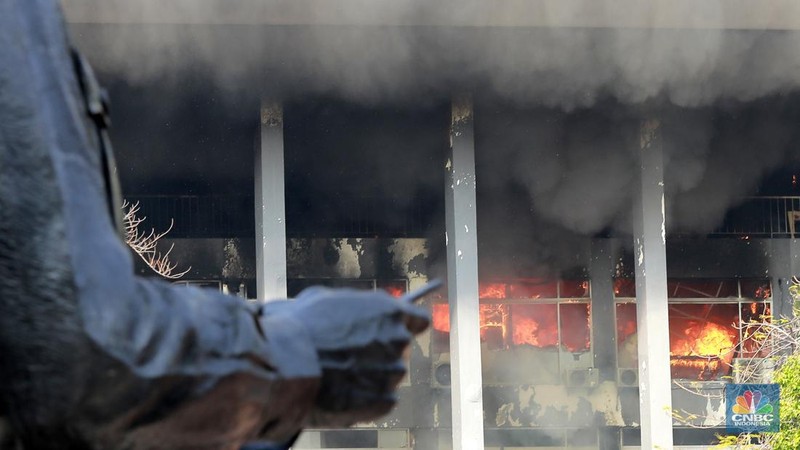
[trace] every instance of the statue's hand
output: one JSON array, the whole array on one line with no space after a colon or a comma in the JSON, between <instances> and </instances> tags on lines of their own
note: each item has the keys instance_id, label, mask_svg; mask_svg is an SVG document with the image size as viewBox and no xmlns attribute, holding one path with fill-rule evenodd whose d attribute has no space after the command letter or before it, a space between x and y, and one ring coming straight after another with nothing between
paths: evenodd
<instances>
[{"instance_id":1,"label":"statue's hand","mask_svg":"<svg viewBox=\"0 0 800 450\"><path fill-rule=\"evenodd\" d=\"M293 301L266 303L263 313L277 319L281 316L303 324L316 348L322 373L321 385L311 420L315 426L346 426L357 422L376 418L388 412L396 402L395 389L405 374L404 352L414 335L426 330L430 319L427 311L404 300L395 298L382 291L363 291L348 289L311 288L304 291Z\"/></svg>"}]
</instances>

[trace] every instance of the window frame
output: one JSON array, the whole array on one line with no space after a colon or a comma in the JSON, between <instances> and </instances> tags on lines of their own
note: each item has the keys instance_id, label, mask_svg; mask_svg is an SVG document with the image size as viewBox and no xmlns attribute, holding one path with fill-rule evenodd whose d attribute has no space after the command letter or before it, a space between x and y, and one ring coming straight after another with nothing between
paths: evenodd
<instances>
[{"instance_id":1,"label":"window frame","mask_svg":"<svg viewBox=\"0 0 800 450\"><path fill-rule=\"evenodd\" d=\"M742 324L743 317L742 312L743 307L755 303L766 304L769 311L773 311L774 303L770 280L758 278L734 278L728 279L714 278L710 280L729 281L734 280L737 284L737 297L668 297L668 306L683 304L710 304L715 305L732 304L737 305L738 324ZM769 297L760 298L743 297L742 284L761 280L770 285ZM614 306L615 339L620 339L617 333L619 320L618 305L623 304L637 304L636 297L618 297L614 291ZM744 358L741 354L744 337L742 326L737 329L738 338L733 359ZM615 346L617 369L634 369L631 367L623 367L619 365L620 341ZM671 378L672 381L688 382L704 382L707 380L698 380L690 378ZM732 375L733 368L731 363L730 373L718 379L707 381L714 382L724 381ZM622 278L630 281L630 278ZM758 356L747 356L756 358Z\"/></svg>"}]
</instances>

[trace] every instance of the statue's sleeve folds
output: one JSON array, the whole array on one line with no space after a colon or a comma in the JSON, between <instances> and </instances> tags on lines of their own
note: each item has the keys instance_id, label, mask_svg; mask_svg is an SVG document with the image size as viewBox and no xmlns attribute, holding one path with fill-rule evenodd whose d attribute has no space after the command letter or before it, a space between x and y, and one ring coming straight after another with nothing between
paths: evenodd
<instances>
[{"instance_id":1,"label":"statue's sleeve folds","mask_svg":"<svg viewBox=\"0 0 800 450\"><path fill-rule=\"evenodd\" d=\"M0 411L31 448L67 448L70 439L89 444L85 448L231 449L256 436L281 439L296 435L313 403L321 373L313 345L302 325L289 320L271 321L269 317L258 319L255 309L237 298L135 277L130 253L118 237L108 214L96 135L92 134L68 49L61 15L56 0L0 0L0 157Z\"/></svg>"}]
</instances>

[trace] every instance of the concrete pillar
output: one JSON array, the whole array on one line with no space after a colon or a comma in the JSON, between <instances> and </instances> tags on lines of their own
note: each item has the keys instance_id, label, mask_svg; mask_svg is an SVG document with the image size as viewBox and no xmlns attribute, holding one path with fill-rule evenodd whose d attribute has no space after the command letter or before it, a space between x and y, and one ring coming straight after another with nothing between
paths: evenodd
<instances>
[{"instance_id":1,"label":"concrete pillar","mask_svg":"<svg viewBox=\"0 0 800 450\"><path fill-rule=\"evenodd\" d=\"M669 324L668 320L665 212L663 161L660 134L660 123L656 120L646 120L641 123L639 152L641 166L639 188L633 209L638 341L638 349L641 431L641 447L649 449L672 449L673 443L671 409L671 377L669 359Z\"/></svg>"},{"instance_id":2,"label":"concrete pillar","mask_svg":"<svg viewBox=\"0 0 800 450\"><path fill-rule=\"evenodd\" d=\"M793 277L800 276L800 240L796 239L772 239L769 241L770 249L769 272L772 287L773 313L774 317L784 317L789 318L793 317L793 300L789 292Z\"/></svg>"},{"instance_id":3,"label":"concrete pillar","mask_svg":"<svg viewBox=\"0 0 800 450\"><path fill-rule=\"evenodd\" d=\"M463 97L453 100L450 134L450 148L446 163L446 184L445 188L446 210L446 229L448 292L451 320L450 340L453 450L480 450L484 449L481 356L479 326L479 304L476 203L475 151L473 125L473 111L471 98Z\"/></svg>"},{"instance_id":4,"label":"concrete pillar","mask_svg":"<svg viewBox=\"0 0 800 450\"><path fill-rule=\"evenodd\" d=\"M594 367L598 369L600 381L611 381L616 383L617 375L617 343L613 278L615 267L614 251L616 246L608 239L594 239L591 244L591 260L589 268L591 280L591 308L592 342ZM599 432L599 450L620 450L620 431L618 426L612 427L600 427Z\"/></svg>"},{"instance_id":5,"label":"concrete pillar","mask_svg":"<svg viewBox=\"0 0 800 450\"><path fill-rule=\"evenodd\" d=\"M283 114L281 104L264 102L261 107L260 116L260 131L257 136L255 152L255 218L257 298L263 301L285 298L287 294L286 234L285 217Z\"/></svg>"},{"instance_id":6,"label":"concrete pillar","mask_svg":"<svg viewBox=\"0 0 800 450\"><path fill-rule=\"evenodd\" d=\"M601 381L609 380L616 381L616 331L614 293L613 289L614 259L612 242L608 239L597 239L592 241L591 248L591 261L589 269L591 280L591 301L592 344L594 355L594 365L599 371Z\"/></svg>"}]
</instances>

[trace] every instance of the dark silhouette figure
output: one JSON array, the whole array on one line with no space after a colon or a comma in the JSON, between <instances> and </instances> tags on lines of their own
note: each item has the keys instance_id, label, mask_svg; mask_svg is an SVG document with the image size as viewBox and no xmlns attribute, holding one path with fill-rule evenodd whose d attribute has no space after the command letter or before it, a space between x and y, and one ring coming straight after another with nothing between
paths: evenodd
<instances>
[{"instance_id":1,"label":"dark silhouette figure","mask_svg":"<svg viewBox=\"0 0 800 450\"><path fill-rule=\"evenodd\" d=\"M287 448L303 427L348 425L386 413L395 402L394 390L403 373L402 353L414 334L428 327L428 314L406 299L399 301L381 292L317 289L306 290L295 300L252 306L235 297L134 277L130 253L120 239L109 211L108 193L115 191L102 172L110 153L104 133L97 131L103 116L91 75L69 49L57 0L0 0L0 345L0 446L31 449L237 449L256 440L252 448Z\"/></svg>"}]
</instances>

